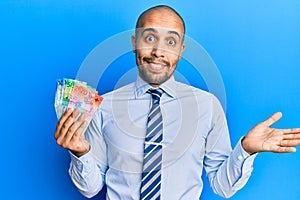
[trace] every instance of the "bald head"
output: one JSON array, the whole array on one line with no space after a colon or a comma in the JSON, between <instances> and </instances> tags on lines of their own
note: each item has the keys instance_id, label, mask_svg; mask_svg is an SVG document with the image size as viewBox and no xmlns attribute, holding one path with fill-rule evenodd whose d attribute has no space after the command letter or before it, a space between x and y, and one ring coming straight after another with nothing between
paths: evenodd
<instances>
[{"instance_id":1,"label":"bald head","mask_svg":"<svg viewBox=\"0 0 300 200\"><path fill-rule=\"evenodd\" d=\"M139 17L136 24L136 30L140 28L143 28L145 22L146 16L152 13L156 12L158 13L170 15L175 17L179 18L180 21L182 25L185 34L185 24L183 19L179 14L177 11L170 7L165 5L157 5L159 6L152 7L144 11Z\"/></svg>"}]
</instances>

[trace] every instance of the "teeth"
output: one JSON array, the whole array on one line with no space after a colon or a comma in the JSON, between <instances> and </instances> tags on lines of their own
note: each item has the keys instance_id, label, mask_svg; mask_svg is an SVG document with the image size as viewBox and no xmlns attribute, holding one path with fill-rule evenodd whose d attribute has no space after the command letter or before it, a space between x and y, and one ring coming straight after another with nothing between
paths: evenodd
<instances>
[{"instance_id":1,"label":"teeth","mask_svg":"<svg viewBox=\"0 0 300 200\"><path fill-rule=\"evenodd\" d=\"M156 70L161 69L164 67L162 65L153 63L150 63L150 66L154 69L158 69Z\"/></svg>"}]
</instances>

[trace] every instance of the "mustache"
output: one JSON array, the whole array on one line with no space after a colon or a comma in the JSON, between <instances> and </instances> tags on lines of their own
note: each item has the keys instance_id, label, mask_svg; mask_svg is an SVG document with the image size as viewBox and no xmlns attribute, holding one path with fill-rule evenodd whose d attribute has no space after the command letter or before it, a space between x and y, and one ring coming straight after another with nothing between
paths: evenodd
<instances>
[{"instance_id":1,"label":"mustache","mask_svg":"<svg viewBox=\"0 0 300 200\"><path fill-rule=\"evenodd\" d=\"M145 57L144 56L143 61L150 63L154 62L155 63L163 64L167 66L170 66L170 63L167 61L163 59L157 59L153 57Z\"/></svg>"}]
</instances>

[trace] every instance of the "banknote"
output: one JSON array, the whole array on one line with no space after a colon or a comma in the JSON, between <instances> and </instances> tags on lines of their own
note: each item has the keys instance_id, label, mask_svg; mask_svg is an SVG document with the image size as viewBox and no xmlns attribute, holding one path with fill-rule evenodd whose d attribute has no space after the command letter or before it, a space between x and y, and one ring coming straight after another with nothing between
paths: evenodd
<instances>
[{"instance_id":1,"label":"banknote","mask_svg":"<svg viewBox=\"0 0 300 200\"><path fill-rule=\"evenodd\" d=\"M82 113L84 112L86 116L86 121L90 121L94 115L97 109L102 101L102 97L98 95L97 91L91 89L77 82L74 86L69 100L68 107L69 108L75 109L75 108L79 109Z\"/></svg>"},{"instance_id":2,"label":"banknote","mask_svg":"<svg viewBox=\"0 0 300 200\"><path fill-rule=\"evenodd\" d=\"M66 78L57 80L57 84L55 96L55 100L54 104L57 117L59 119L64 112L68 109L66 108L79 109L81 113L85 113L86 118L84 119L89 122L90 122L97 110L103 99L98 93L95 88L90 86L85 82L80 81L71 79L64 79Z\"/></svg>"},{"instance_id":3,"label":"banknote","mask_svg":"<svg viewBox=\"0 0 300 200\"><path fill-rule=\"evenodd\" d=\"M64 79L60 79L58 80L57 81L57 86L56 90L55 101L54 106L55 104L55 110L58 118L60 118L60 117L64 111L63 112L62 103L64 91L65 80Z\"/></svg>"}]
</instances>

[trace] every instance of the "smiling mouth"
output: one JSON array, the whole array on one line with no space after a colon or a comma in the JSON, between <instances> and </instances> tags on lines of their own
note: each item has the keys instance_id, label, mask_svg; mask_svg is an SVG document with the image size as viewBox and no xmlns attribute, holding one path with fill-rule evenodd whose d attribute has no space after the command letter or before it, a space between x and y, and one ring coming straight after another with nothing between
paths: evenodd
<instances>
[{"instance_id":1,"label":"smiling mouth","mask_svg":"<svg viewBox=\"0 0 300 200\"><path fill-rule=\"evenodd\" d=\"M151 70L155 71L159 71L163 69L165 66L164 64L150 62L149 64L148 62L148 66L149 66Z\"/></svg>"}]
</instances>

